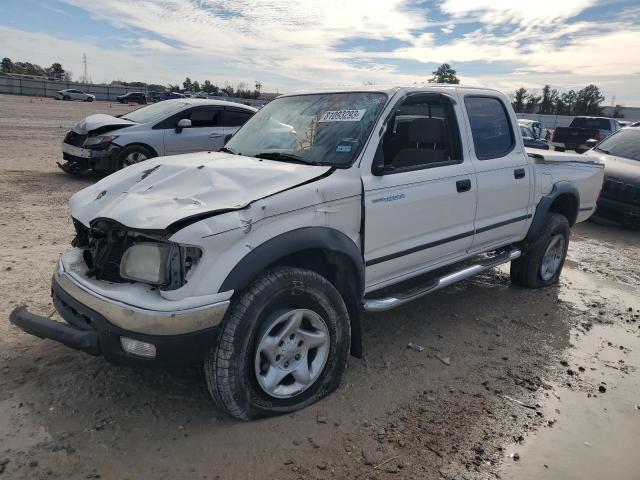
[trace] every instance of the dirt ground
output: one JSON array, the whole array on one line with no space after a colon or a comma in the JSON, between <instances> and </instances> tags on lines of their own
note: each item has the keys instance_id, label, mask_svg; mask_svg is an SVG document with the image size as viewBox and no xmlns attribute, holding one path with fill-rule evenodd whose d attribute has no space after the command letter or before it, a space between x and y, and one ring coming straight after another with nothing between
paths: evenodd
<instances>
[{"instance_id":1,"label":"dirt ground","mask_svg":"<svg viewBox=\"0 0 640 480\"><path fill-rule=\"evenodd\" d=\"M57 169L61 140L72 124L90 113L121 113L132 108L98 101L90 104L0 96L0 397L0 479L98 478L111 479L349 478L368 479L406 478L435 479L640 479L640 376L640 233L591 222L575 227L567 263L559 286L530 292L509 285L507 269L493 271L449 288L391 313L366 315L363 321L365 360L351 359L342 387L330 397L296 414L249 423L240 423L222 415L210 401L198 366L176 371L141 370L111 365L100 359L25 334L8 323L9 312L24 303L37 313L51 314L49 282L54 263L73 238L66 202L71 194L96 180L74 178ZM421 353L406 347L409 341L426 348Z\"/></svg>"}]
</instances>

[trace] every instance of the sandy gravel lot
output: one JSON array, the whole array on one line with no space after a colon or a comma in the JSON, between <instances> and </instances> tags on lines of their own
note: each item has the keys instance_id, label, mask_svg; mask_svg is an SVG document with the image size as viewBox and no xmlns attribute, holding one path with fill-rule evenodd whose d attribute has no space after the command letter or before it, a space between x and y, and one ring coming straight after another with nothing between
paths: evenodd
<instances>
[{"instance_id":1,"label":"sandy gravel lot","mask_svg":"<svg viewBox=\"0 0 640 480\"><path fill-rule=\"evenodd\" d=\"M91 113L121 113L132 108L98 101L90 104L0 96L0 409L0 479L98 478L113 479L347 478L472 479L496 478L531 479L640 479L640 376L640 233L592 223L575 227L569 257L560 286L531 292L510 286L505 269L491 272L449 288L391 313L364 316L365 360L351 359L343 385L329 398L297 414L250 423L240 423L223 416L209 400L199 366L173 371L141 370L111 365L102 360L26 335L8 323L10 310L25 303L35 312L50 314L49 282L54 263L73 238L66 205L70 195L97 179L72 177L57 169L63 135L77 120ZM409 341L426 347L421 353L406 348Z\"/></svg>"}]
</instances>

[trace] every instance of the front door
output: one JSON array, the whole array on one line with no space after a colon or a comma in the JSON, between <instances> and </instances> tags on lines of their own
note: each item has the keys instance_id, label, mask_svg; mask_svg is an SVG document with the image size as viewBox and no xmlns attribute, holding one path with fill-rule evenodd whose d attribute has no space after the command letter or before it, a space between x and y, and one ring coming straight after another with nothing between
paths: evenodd
<instances>
[{"instance_id":1,"label":"front door","mask_svg":"<svg viewBox=\"0 0 640 480\"><path fill-rule=\"evenodd\" d=\"M409 278L465 255L472 244L476 203L477 182L472 162L463 156L463 145L458 126L463 121L461 106L448 95L418 93L409 96L397 106L387 123L387 128L374 161L374 172L363 175L365 210L365 238L364 242L367 290L373 290L404 278Z\"/></svg>"},{"instance_id":2,"label":"front door","mask_svg":"<svg viewBox=\"0 0 640 480\"><path fill-rule=\"evenodd\" d=\"M222 116L223 108L215 106L202 106L189 109L175 116L175 125L171 125L164 130L164 136L165 150L168 155L202 151L212 151L219 150L224 144L224 127L222 121ZM180 131L175 129L179 120L185 118L191 120L191 127L185 128Z\"/></svg>"}]
</instances>

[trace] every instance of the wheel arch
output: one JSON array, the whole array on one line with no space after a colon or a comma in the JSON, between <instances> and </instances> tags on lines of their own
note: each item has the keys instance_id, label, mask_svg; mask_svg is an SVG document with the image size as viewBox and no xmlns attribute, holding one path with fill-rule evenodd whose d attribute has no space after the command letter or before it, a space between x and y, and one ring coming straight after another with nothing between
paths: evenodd
<instances>
[{"instance_id":1,"label":"wheel arch","mask_svg":"<svg viewBox=\"0 0 640 480\"><path fill-rule=\"evenodd\" d=\"M155 148L148 144L140 141L133 141L135 142L128 143L125 145L121 147L121 151L127 148L132 147L143 147L151 151L151 153L155 156L153 157L158 157L159 155Z\"/></svg>"},{"instance_id":2,"label":"wheel arch","mask_svg":"<svg viewBox=\"0 0 640 480\"><path fill-rule=\"evenodd\" d=\"M327 227L303 227L274 237L254 249L239 261L227 276L220 287L219 292L234 290L234 295L242 291L265 270L281 266L291 266L309 269L325 277L338 290L346 304L350 316L352 343L351 353L358 357L362 357L360 317L361 300L364 293L365 275L364 262L359 248L347 235L335 229Z\"/></svg>"},{"instance_id":3,"label":"wheel arch","mask_svg":"<svg viewBox=\"0 0 640 480\"><path fill-rule=\"evenodd\" d=\"M549 194L543 196L537 206L531 225L523 243L524 251L536 240L546 221L547 215L551 212L560 214L566 217L570 227L574 225L576 221L579 209L580 201L580 195L576 186L570 183L562 182L564 183L556 183Z\"/></svg>"}]
</instances>

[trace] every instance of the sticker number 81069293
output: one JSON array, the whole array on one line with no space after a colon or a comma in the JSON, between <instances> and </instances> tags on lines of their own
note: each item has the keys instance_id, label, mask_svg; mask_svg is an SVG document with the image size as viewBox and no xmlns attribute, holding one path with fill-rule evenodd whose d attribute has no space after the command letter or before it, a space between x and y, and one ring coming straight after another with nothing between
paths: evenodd
<instances>
[{"instance_id":1,"label":"sticker number 81069293","mask_svg":"<svg viewBox=\"0 0 640 480\"><path fill-rule=\"evenodd\" d=\"M331 111L327 111L323 114L319 120L319 122L339 122L360 121L367 109L360 109L358 110L347 110Z\"/></svg>"}]
</instances>

